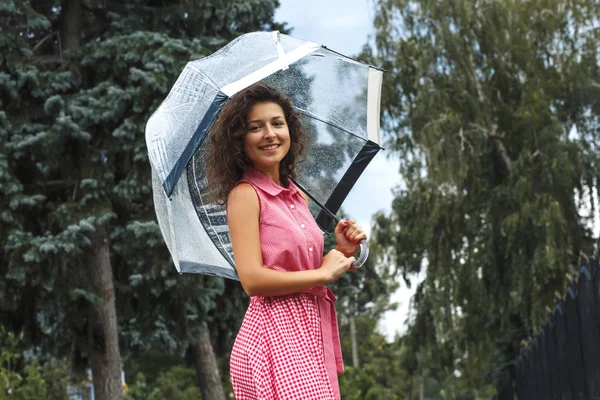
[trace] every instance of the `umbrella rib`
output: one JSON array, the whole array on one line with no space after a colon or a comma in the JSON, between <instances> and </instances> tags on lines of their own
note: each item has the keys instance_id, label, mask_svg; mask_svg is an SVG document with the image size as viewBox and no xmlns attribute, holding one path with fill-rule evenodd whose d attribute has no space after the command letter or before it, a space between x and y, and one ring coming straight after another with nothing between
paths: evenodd
<instances>
[{"instance_id":1,"label":"umbrella rib","mask_svg":"<svg viewBox=\"0 0 600 400\"><path fill-rule=\"evenodd\" d=\"M340 130L366 142L368 140L363 137L330 121L326 120L315 115L306 110L297 107L293 107L301 114L303 114L309 117L324 123L330 126Z\"/></svg>"},{"instance_id":2,"label":"umbrella rib","mask_svg":"<svg viewBox=\"0 0 600 400\"><path fill-rule=\"evenodd\" d=\"M206 206L205 208L204 202L202 198L202 192L199 187L198 184L198 180L196 174L196 168L192 168L193 174L193 180L198 194L198 198L203 208L203 211L206 211ZM226 244L224 243L209 218L208 220L209 224L221 246L224 248L226 247ZM232 261L229 252L225 252L229 258L231 263ZM221 252L221 255L223 255L223 252ZM207 227L202 224L205 228ZM210 238L210 233L209 236Z\"/></svg>"},{"instance_id":3,"label":"umbrella rib","mask_svg":"<svg viewBox=\"0 0 600 400\"><path fill-rule=\"evenodd\" d=\"M376 70L383 71L381 72L386 72L388 71L384 69L373 65L364 63L346 55L345 55L326 46L322 45L321 47L341 57L356 63L358 64L365 65Z\"/></svg>"}]
</instances>

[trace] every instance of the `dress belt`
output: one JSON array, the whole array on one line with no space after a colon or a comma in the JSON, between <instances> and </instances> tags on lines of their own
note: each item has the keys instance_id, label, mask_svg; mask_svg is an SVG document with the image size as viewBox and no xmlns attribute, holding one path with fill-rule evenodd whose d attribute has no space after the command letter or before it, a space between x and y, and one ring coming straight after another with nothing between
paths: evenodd
<instances>
[{"instance_id":1,"label":"dress belt","mask_svg":"<svg viewBox=\"0 0 600 400\"><path fill-rule=\"evenodd\" d=\"M328 287L321 285L305 290L305 292L326 301L318 301L316 302L319 309L320 321L324 345L331 342L335 356L336 369L338 374L342 374L344 371L344 367L342 355L338 324L336 311L334 303L337 299L333 293ZM327 315L331 318L322 318Z\"/></svg>"}]
</instances>

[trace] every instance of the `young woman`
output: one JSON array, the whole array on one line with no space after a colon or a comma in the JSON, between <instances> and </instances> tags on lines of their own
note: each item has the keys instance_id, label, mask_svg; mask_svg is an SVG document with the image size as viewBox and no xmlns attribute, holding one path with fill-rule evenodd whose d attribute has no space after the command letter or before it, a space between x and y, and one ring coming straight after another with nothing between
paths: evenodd
<instances>
[{"instance_id":1,"label":"young woman","mask_svg":"<svg viewBox=\"0 0 600 400\"><path fill-rule=\"evenodd\" d=\"M307 137L289 99L280 91L266 84L258 83L234 95L223 108L209 135L210 154L208 177L214 198L227 206L227 215L236 267L241 284L251 299L250 304L232 350L230 362L231 377L236 399L287 400L340 399L337 376L343 369L333 292L324 285L333 282L350 269L360 242L367 234L351 220L341 221L335 228L337 247L323 257L323 235L308 210L308 198L291 181L296 175L296 163L302 154Z\"/></svg>"}]
</instances>

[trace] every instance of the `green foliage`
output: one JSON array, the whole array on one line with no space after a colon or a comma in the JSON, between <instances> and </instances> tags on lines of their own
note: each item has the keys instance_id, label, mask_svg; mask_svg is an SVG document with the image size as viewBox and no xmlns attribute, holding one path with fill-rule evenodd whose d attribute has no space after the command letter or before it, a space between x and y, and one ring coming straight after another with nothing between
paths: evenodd
<instances>
[{"instance_id":1,"label":"green foliage","mask_svg":"<svg viewBox=\"0 0 600 400\"><path fill-rule=\"evenodd\" d=\"M121 353L127 359L145 359L142 355L155 345L168 362L182 358L190 344L196 342L198 330L208 325L223 372L227 370L228 353L248 301L238 283L206 276L178 276L173 267L154 215L144 131L146 121L162 100L187 62L208 55L241 33L261 29L286 31L286 27L273 22L276 0L192 1L127 1L121 2L85 1L80 19L82 26L77 45L65 48L66 3L9 1L0 4L0 22L4 28L0 41L0 220L0 314L15 332L23 330L26 347L47 354L72 357L72 370L86 369L89 354L88 329L89 308L102 304L103 295L91 289L83 268L91 244L90 235L98 224L106 227L115 284ZM379 258L378 244L371 243L372 255L367 265L338 281L334 288L340 299L341 330L348 330L347 317L357 318L360 331L363 317L375 321L389 306L389 294L396 288L387 259ZM128 398L173 399L200 398L193 369L133 368L135 379L127 394ZM397 365L379 335L364 332L359 341L359 352L364 362L357 376L361 386L349 388L369 396L387 396L397 392L390 365ZM27 396L33 397L45 390L47 399L65 391L62 370L47 363L11 371L18 374ZM382 346L376 354L371 354L369 338ZM375 371L384 374L373 382L366 378ZM220 374L227 383L228 373Z\"/></svg>"},{"instance_id":2,"label":"green foliage","mask_svg":"<svg viewBox=\"0 0 600 400\"><path fill-rule=\"evenodd\" d=\"M76 371L85 367L88 354L88 310L102 303L102 295L91 289L82 267L91 243L88 235L100 224L107 227L116 292L121 354L129 357L159 341L169 352L181 355L196 338L197 330L206 324L220 340L216 352L225 359L247 302L238 284L208 277L177 277L155 219L144 130L147 119L163 100L187 61L206 56L243 32L264 29L279 29L285 33L286 27L272 22L277 0L262 0L221 2L213 0L174 2L82 2L80 45L65 48L66 1L59 7L51 2L26 2L11 0L0 5L0 22L3 27L0 50L0 194L0 292L2 320L10 321L12 329L23 330L26 342L54 355L72 355Z\"/></svg>"},{"instance_id":3,"label":"green foliage","mask_svg":"<svg viewBox=\"0 0 600 400\"><path fill-rule=\"evenodd\" d=\"M414 316L406 341L423 356L407 360L412 374L427 373L426 367L457 374L463 386L486 394L490 379L504 373L519 351L521 340L534 332L546 318L546 309L563 290L566 275L574 270L581 252L592 253L589 204L596 208L592 194L597 193L600 97L598 59L599 30L594 29L600 6L596 1L444 1L392 0L378 2L376 9L376 63L387 69L383 95L384 127L390 135L389 147L400 155L403 184L397 190L391 215L379 215L373 234L405 278L426 268L427 275L414 297Z\"/></svg>"},{"instance_id":4,"label":"green foliage","mask_svg":"<svg viewBox=\"0 0 600 400\"><path fill-rule=\"evenodd\" d=\"M344 374L339 376L341 394L343 399L363 399L384 400L405 399L410 387L409 375L403 367L402 362L404 352L399 341L388 342L384 336L376 330L378 319L368 316L356 317L358 350L360 357L360 367L353 367L349 357L351 353L351 347L348 325L340 326L340 334L342 338L342 345L346 368Z\"/></svg>"},{"instance_id":5,"label":"green foliage","mask_svg":"<svg viewBox=\"0 0 600 400\"><path fill-rule=\"evenodd\" d=\"M133 384L129 384L127 387L125 400L130 400L147 399L147 398L151 391L147 382L146 376L142 373L138 373L133 381Z\"/></svg>"},{"instance_id":6,"label":"green foliage","mask_svg":"<svg viewBox=\"0 0 600 400\"><path fill-rule=\"evenodd\" d=\"M161 400L165 399L182 400L196 400L201 398L201 394L196 384L196 372L192 369L186 368L179 366L174 366L159 375L154 385L149 384L142 373L138 373L133 384L129 386L126 396L126 400Z\"/></svg>"},{"instance_id":7,"label":"green foliage","mask_svg":"<svg viewBox=\"0 0 600 400\"><path fill-rule=\"evenodd\" d=\"M6 332L4 327L0 325L0 399L5 400L61 400L66 399L66 389L69 377L67 363L52 359L42 362L30 357L24 357L22 353L24 334L16 335L12 332Z\"/></svg>"}]
</instances>

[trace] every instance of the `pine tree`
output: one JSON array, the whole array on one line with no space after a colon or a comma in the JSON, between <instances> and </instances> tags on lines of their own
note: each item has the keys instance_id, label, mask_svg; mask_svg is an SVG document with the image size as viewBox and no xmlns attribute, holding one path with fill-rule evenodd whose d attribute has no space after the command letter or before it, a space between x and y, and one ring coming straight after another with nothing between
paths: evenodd
<instances>
[{"instance_id":1,"label":"pine tree","mask_svg":"<svg viewBox=\"0 0 600 400\"><path fill-rule=\"evenodd\" d=\"M150 171L144 140L144 124L168 92L186 62L210 54L241 33L264 29L286 29L272 22L276 0L175 2L111 2L90 0L32 1L9 0L0 4L0 19L3 32L0 39L0 193L0 229L1 315L13 330L24 330L28 342L44 354L69 355L77 367L92 366L96 398L121 399L121 353L128 356L158 341L173 352L184 352L193 346L212 347L205 329L231 333L240 317L240 304L234 284L203 277L179 278L170 262L157 225L151 199ZM214 398L206 384L201 388L206 399ZM200 375L213 376L218 371L200 371Z\"/></svg>"}]
</instances>

